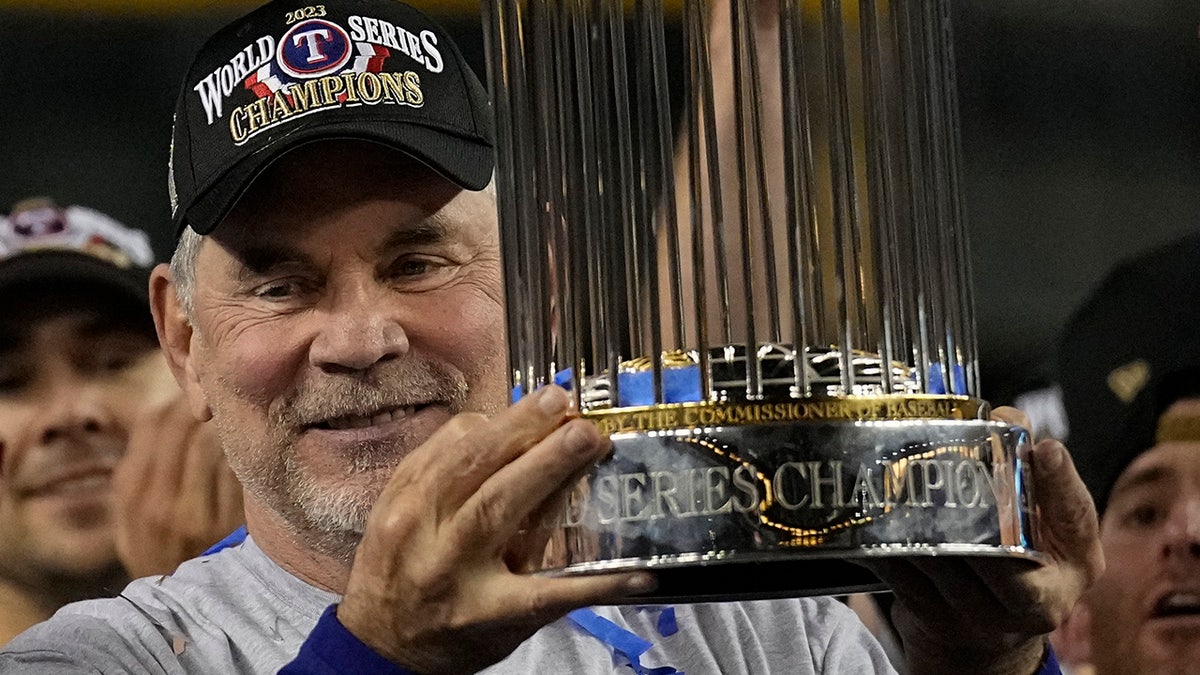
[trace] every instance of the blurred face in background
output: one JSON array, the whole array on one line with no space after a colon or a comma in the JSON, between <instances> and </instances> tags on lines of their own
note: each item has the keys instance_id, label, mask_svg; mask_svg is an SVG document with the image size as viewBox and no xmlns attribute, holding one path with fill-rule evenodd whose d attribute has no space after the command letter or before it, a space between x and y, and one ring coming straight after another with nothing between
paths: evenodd
<instances>
[{"instance_id":1,"label":"blurred face in background","mask_svg":"<svg viewBox=\"0 0 1200 675\"><path fill-rule=\"evenodd\" d=\"M1162 442L1137 457L1117 479L1101 522L1102 539L1107 565L1106 571L1085 597L1090 616L1091 656L1098 675L1142 675L1200 673L1200 438ZM1179 401L1164 414L1164 420L1200 429L1200 398Z\"/></svg>"},{"instance_id":2,"label":"blurred face in background","mask_svg":"<svg viewBox=\"0 0 1200 675\"><path fill-rule=\"evenodd\" d=\"M152 332L147 309L127 300L56 288L19 292L5 291L0 306L0 580L35 590L56 589L65 595L78 595L81 589L122 575L114 548L111 473L123 453L131 425L140 412L175 389Z\"/></svg>"}]
</instances>

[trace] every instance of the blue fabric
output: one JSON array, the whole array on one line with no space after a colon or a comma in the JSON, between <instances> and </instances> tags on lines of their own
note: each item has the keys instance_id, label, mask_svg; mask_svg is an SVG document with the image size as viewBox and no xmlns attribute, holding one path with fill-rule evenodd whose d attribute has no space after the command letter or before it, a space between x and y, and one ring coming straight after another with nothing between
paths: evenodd
<instances>
[{"instance_id":1,"label":"blue fabric","mask_svg":"<svg viewBox=\"0 0 1200 675\"><path fill-rule=\"evenodd\" d=\"M567 368L556 373L554 380L556 384L566 389L571 389L574 380L572 368Z\"/></svg>"},{"instance_id":2,"label":"blue fabric","mask_svg":"<svg viewBox=\"0 0 1200 675\"><path fill-rule=\"evenodd\" d=\"M700 371L697 365L667 368L662 371L664 403L696 402L702 400ZM619 407L649 405L655 404L655 396L652 371L631 372L618 373ZM556 373L554 379L555 384L569 390L574 386L573 370L569 368ZM511 403L517 403L525 394L522 385L516 385L511 392Z\"/></svg>"},{"instance_id":3,"label":"blue fabric","mask_svg":"<svg viewBox=\"0 0 1200 675\"><path fill-rule=\"evenodd\" d=\"M947 392L942 363L936 362L930 364L927 382L927 390L929 394L936 394L943 395L949 393L964 395L967 393L965 369L960 364L955 364L952 368L952 376L953 392Z\"/></svg>"},{"instance_id":4,"label":"blue fabric","mask_svg":"<svg viewBox=\"0 0 1200 675\"><path fill-rule=\"evenodd\" d=\"M247 534L246 527L243 525L236 529L224 538L212 546L201 554L203 556L214 554L226 548L238 545L245 541Z\"/></svg>"},{"instance_id":5,"label":"blue fabric","mask_svg":"<svg viewBox=\"0 0 1200 675\"><path fill-rule=\"evenodd\" d=\"M366 645L344 627L337 618L335 604L329 606L323 613L294 660L280 669L279 675L339 675L343 673L354 673L358 675L418 675L412 671L392 663Z\"/></svg>"},{"instance_id":6,"label":"blue fabric","mask_svg":"<svg viewBox=\"0 0 1200 675\"><path fill-rule=\"evenodd\" d=\"M656 629L659 635L664 637L668 637L675 634L678 630L675 610L672 606L652 605L637 606L638 612L653 612L658 613L658 619L656 623Z\"/></svg>"},{"instance_id":7,"label":"blue fabric","mask_svg":"<svg viewBox=\"0 0 1200 675\"><path fill-rule=\"evenodd\" d=\"M652 643L606 619L589 609L579 609L568 614L568 618L579 627L612 649L619 660L623 661L638 675L686 675L670 666L651 668L644 667L640 661L641 656L652 647ZM673 622L674 613L672 609L671 614ZM662 619L660 615L660 631Z\"/></svg>"},{"instance_id":8,"label":"blue fabric","mask_svg":"<svg viewBox=\"0 0 1200 675\"><path fill-rule=\"evenodd\" d=\"M1044 658L1041 666L1035 675L1062 675L1062 671L1053 649L1049 643L1047 643Z\"/></svg>"},{"instance_id":9,"label":"blue fabric","mask_svg":"<svg viewBox=\"0 0 1200 675\"><path fill-rule=\"evenodd\" d=\"M570 390L573 385L573 370L569 368L556 372L554 379L555 384L565 389ZM515 404L523 398L525 394L522 385L515 385L511 392L511 403Z\"/></svg>"},{"instance_id":10,"label":"blue fabric","mask_svg":"<svg viewBox=\"0 0 1200 675\"><path fill-rule=\"evenodd\" d=\"M677 403L701 401L701 380L699 367L695 365L681 367L663 368L662 373L664 403ZM655 394L653 386L653 372L648 370L637 372L623 372L618 375L618 406L632 406L651 405L655 403Z\"/></svg>"},{"instance_id":11,"label":"blue fabric","mask_svg":"<svg viewBox=\"0 0 1200 675\"><path fill-rule=\"evenodd\" d=\"M661 636L668 637L678 632L678 627L676 619L675 610L673 607L663 607L657 623L657 630Z\"/></svg>"}]
</instances>

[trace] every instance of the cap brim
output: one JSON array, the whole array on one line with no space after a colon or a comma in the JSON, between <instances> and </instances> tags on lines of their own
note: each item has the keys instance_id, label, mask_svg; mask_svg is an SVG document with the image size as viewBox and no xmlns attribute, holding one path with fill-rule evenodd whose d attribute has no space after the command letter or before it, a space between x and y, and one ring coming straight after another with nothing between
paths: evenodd
<instances>
[{"instance_id":1,"label":"cap brim","mask_svg":"<svg viewBox=\"0 0 1200 675\"><path fill-rule=\"evenodd\" d=\"M1126 260L1110 270L1074 312L1063 329L1057 362L1057 376L1069 425L1068 442L1078 473L1102 511L1116 479L1135 458L1155 444L1158 418L1171 397L1180 395L1174 379L1181 373L1200 372L1200 313L1189 302L1200 295L1200 277L1193 272L1200 257L1200 233L1193 233Z\"/></svg>"},{"instance_id":2,"label":"cap brim","mask_svg":"<svg viewBox=\"0 0 1200 675\"><path fill-rule=\"evenodd\" d=\"M47 250L22 253L0 263L0 294L6 293L9 289L21 285L75 282L106 290L114 290L145 307L149 306L148 292L149 270L137 267L122 268L86 254L60 250Z\"/></svg>"},{"instance_id":3,"label":"cap brim","mask_svg":"<svg viewBox=\"0 0 1200 675\"><path fill-rule=\"evenodd\" d=\"M359 140L377 143L412 156L464 189L481 190L491 182L493 161L491 145L419 124L367 120L354 122L335 120L325 124L314 124L273 141L260 151L240 161L218 178L211 187L197 196L190 205L181 206L176 221L177 234L187 227L202 235L211 233L225 217L253 182L274 162L287 153L305 144L327 140Z\"/></svg>"}]
</instances>

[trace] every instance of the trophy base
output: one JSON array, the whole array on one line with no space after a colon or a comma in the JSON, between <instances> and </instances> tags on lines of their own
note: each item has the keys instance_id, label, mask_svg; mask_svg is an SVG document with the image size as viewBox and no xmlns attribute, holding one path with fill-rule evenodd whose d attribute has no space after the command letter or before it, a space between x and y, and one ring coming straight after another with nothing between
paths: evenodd
<instances>
[{"instance_id":1,"label":"trophy base","mask_svg":"<svg viewBox=\"0 0 1200 675\"><path fill-rule=\"evenodd\" d=\"M961 558L990 558L1018 568L1029 568L1045 563L1045 555L1028 548L947 544L932 546L912 547L898 546L842 551L748 554L714 559L694 554L650 560L640 559L611 560L573 565L567 568L546 572L546 576L571 576L644 570L654 573L657 583L654 591L629 598L625 604L743 601L824 595L839 595L887 591L887 587L873 572L861 564L886 558L916 559L943 556Z\"/></svg>"},{"instance_id":2,"label":"trophy base","mask_svg":"<svg viewBox=\"0 0 1200 675\"><path fill-rule=\"evenodd\" d=\"M804 400L787 403L684 404L586 413L613 442L613 455L594 469L565 500L562 511L534 531L547 542L540 574L570 575L646 569L657 573L658 590L635 600L690 602L879 591L885 587L867 566L888 558L992 558L1028 567L1044 560L1031 543L1029 437L1021 428L975 418L987 405L966 397L900 396Z\"/></svg>"}]
</instances>

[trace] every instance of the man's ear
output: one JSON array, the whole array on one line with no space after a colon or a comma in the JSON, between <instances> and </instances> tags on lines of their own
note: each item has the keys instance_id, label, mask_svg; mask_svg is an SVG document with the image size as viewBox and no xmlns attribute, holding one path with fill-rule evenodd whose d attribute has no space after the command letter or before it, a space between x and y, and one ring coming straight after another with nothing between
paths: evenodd
<instances>
[{"instance_id":1,"label":"man's ear","mask_svg":"<svg viewBox=\"0 0 1200 675\"><path fill-rule=\"evenodd\" d=\"M1075 606L1067 618L1051 635L1051 642L1054 648L1058 660L1065 665L1078 666L1091 663L1092 654L1091 645L1091 634L1092 616L1086 595Z\"/></svg>"},{"instance_id":2,"label":"man's ear","mask_svg":"<svg viewBox=\"0 0 1200 675\"><path fill-rule=\"evenodd\" d=\"M159 264L152 270L149 289L151 309L159 342L168 364L176 380L187 396L193 413L199 420L206 421L213 416L194 368L193 347L193 328L179 300L168 264Z\"/></svg>"}]
</instances>

